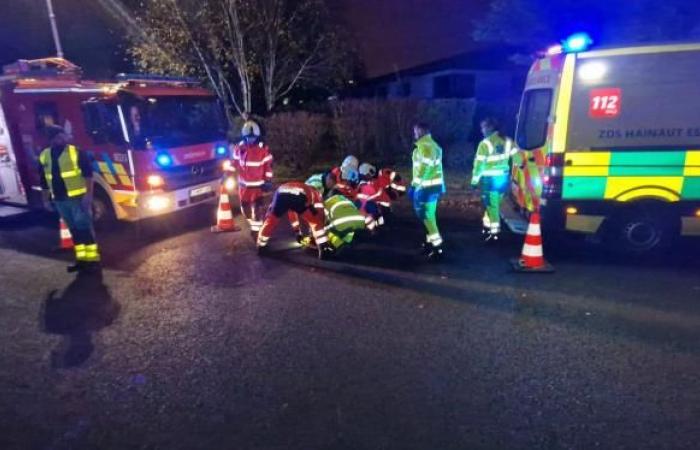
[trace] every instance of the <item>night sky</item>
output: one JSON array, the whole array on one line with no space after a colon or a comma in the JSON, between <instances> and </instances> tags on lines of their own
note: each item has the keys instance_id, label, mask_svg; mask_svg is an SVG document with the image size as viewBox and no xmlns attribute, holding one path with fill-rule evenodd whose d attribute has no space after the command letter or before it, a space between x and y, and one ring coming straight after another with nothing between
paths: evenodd
<instances>
[{"instance_id":1,"label":"night sky","mask_svg":"<svg viewBox=\"0 0 700 450\"><path fill-rule=\"evenodd\" d=\"M473 21L479 18L489 0L329 0L332 7L346 23L353 36L369 76L379 75L462 52L472 47L471 32ZM129 65L124 60L122 32L117 24L112 21L95 0L54 0L64 48L67 57L84 67L89 75L108 76L115 72L129 70ZM36 58L50 55L54 52L44 0L3 0L3 13L0 17L0 65L21 58Z\"/></svg>"}]
</instances>

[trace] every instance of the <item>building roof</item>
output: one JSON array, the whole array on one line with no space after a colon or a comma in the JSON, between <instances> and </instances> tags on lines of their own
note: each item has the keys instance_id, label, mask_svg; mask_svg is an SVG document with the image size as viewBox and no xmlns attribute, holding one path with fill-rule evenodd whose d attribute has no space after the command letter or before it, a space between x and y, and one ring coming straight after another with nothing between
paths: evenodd
<instances>
[{"instance_id":1,"label":"building roof","mask_svg":"<svg viewBox=\"0 0 700 450\"><path fill-rule=\"evenodd\" d=\"M511 56L518 54L518 49L506 46L496 46L462 53L410 68L405 69L365 80L365 84L373 84L396 80L398 78L419 76L432 73L450 70L511 70L520 67L511 61Z\"/></svg>"}]
</instances>

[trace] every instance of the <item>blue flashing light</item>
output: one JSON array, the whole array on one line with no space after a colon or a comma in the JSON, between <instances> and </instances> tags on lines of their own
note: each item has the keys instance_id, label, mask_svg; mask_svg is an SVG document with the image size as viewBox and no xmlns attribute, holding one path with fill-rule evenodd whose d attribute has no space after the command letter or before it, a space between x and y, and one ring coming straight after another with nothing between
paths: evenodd
<instances>
[{"instance_id":1,"label":"blue flashing light","mask_svg":"<svg viewBox=\"0 0 700 450\"><path fill-rule=\"evenodd\" d=\"M570 36L564 41L562 43L563 50L567 53L576 53L585 51L592 45L593 41L591 37L586 33L580 32L582 33L576 33Z\"/></svg>"},{"instance_id":2,"label":"blue flashing light","mask_svg":"<svg viewBox=\"0 0 700 450\"><path fill-rule=\"evenodd\" d=\"M228 149L227 147L223 145L218 145L220 146L217 146L215 151L217 156L221 156L222 157L227 155L228 153Z\"/></svg>"},{"instance_id":3,"label":"blue flashing light","mask_svg":"<svg viewBox=\"0 0 700 450\"><path fill-rule=\"evenodd\" d=\"M173 160L172 156L167 153L159 153L156 158L156 162L159 166L164 167L169 167L173 164Z\"/></svg>"}]
</instances>

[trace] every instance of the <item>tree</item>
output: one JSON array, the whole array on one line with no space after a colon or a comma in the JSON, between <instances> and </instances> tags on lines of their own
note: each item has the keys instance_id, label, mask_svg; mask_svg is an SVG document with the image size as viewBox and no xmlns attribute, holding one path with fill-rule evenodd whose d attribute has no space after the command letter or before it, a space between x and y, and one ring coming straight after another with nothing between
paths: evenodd
<instances>
[{"instance_id":1,"label":"tree","mask_svg":"<svg viewBox=\"0 0 700 450\"><path fill-rule=\"evenodd\" d=\"M616 45L640 42L660 42L692 39L700 36L700 6L698 0L676 0L672 2L661 2L654 0L638 0L634 2L627 0L492 0L486 17L475 24L474 39L481 41L494 41L517 45L530 50L539 50L575 32L588 31L599 44Z\"/></svg>"},{"instance_id":2,"label":"tree","mask_svg":"<svg viewBox=\"0 0 700 450\"><path fill-rule=\"evenodd\" d=\"M338 57L346 53L332 26L324 0L210 0L205 2L198 0L145 0L143 6L137 10L138 22L142 31L132 34L133 43L130 52L139 68L156 73L195 76L205 79L230 111L244 112L253 110L254 89L262 87L265 100L264 109L269 112L280 100L294 89L305 86L329 86L344 70L344 61Z\"/></svg>"},{"instance_id":3,"label":"tree","mask_svg":"<svg viewBox=\"0 0 700 450\"><path fill-rule=\"evenodd\" d=\"M253 68L250 62L251 55L245 44L249 28L244 26L239 9L244 0L214 0L203 2L196 0L147 0L137 12L137 21L140 32L131 34L132 43L129 52L140 70L161 74L197 77L205 79L225 106L231 121L235 112L250 111L252 106L252 87L251 76Z\"/></svg>"},{"instance_id":4,"label":"tree","mask_svg":"<svg viewBox=\"0 0 700 450\"><path fill-rule=\"evenodd\" d=\"M351 68L352 57L347 46L343 44L342 34L336 30L343 29L331 18L325 0L255 0L256 22L260 28L253 45L261 71L261 78L267 110L272 110L278 102L297 87L327 87L340 84L347 79Z\"/></svg>"}]
</instances>

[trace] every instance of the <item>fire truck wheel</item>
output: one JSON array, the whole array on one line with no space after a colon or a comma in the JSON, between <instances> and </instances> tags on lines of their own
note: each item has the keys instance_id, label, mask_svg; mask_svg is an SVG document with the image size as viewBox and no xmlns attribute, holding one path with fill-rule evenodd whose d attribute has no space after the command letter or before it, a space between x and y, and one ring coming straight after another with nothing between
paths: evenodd
<instances>
[{"instance_id":1,"label":"fire truck wheel","mask_svg":"<svg viewBox=\"0 0 700 450\"><path fill-rule=\"evenodd\" d=\"M651 203L633 206L622 211L610 219L607 236L614 250L621 253L637 255L646 255L660 252L669 248L680 235L680 219L677 214L673 213L667 205Z\"/></svg>"},{"instance_id":2,"label":"fire truck wheel","mask_svg":"<svg viewBox=\"0 0 700 450\"><path fill-rule=\"evenodd\" d=\"M92 208L94 224L97 229L108 229L116 224L116 215L109 198L104 192L99 189L96 189L94 196Z\"/></svg>"}]
</instances>

